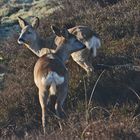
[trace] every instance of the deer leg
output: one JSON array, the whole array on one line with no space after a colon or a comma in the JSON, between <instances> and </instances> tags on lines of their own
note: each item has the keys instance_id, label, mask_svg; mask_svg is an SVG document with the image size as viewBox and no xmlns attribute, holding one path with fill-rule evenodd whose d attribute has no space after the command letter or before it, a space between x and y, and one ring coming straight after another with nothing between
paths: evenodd
<instances>
[{"instance_id":1,"label":"deer leg","mask_svg":"<svg viewBox=\"0 0 140 140\"><path fill-rule=\"evenodd\" d=\"M91 76L92 73L93 75L94 69L92 65L92 58L93 60L92 54L88 49L84 49L82 50L81 50L77 52L75 52L71 55L73 60L81 67L86 71L88 76Z\"/></svg>"},{"instance_id":2,"label":"deer leg","mask_svg":"<svg viewBox=\"0 0 140 140\"><path fill-rule=\"evenodd\" d=\"M46 123L46 119L45 121L46 113L46 108L47 102L48 92L47 94L46 90L39 90L39 101L41 106L42 114L42 124L44 133L45 135L46 129L45 131Z\"/></svg>"},{"instance_id":3,"label":"deer leg","mask_svg":"<svg viewBox=\"0 0 140 140\"><path fill-rule=\"evenodd\" d=\"M54 113L55 112L55 108L54 108L56 100L56 95L50 95L49 97L48 104L47 104L50 110Z\"/></svg>"},{"instance_id":4,"label":"deer leg","mask_svg":"<svg viewBox=\"0 0 140 140\"><path fill-rule=\"evenodd\" d=\"M61 118L65 118L66 116L65 111L64 113L63 105L65 100L67 96L68 90L68 85L69 84L65 83L61 85L59 85L58 90L57 97L56 101L55 106L56 115Z\"/></svg>"},{"instance_id":5,"label":"deer leg","mask_svg":"<svg viewBox=\"0 0 140 140\"><path fill-rule=\"evenodd\" d=\"M93 74L94 70L94 69L91 63L85 62L84 61L84 66L82 67L84 67L86 71L88 76L91 76Z\"/></svg>"},{"instance_id":6,"label":"deer leg","mask_svg":"<svg viewBox=\"0 0 140 140\"><path fill-rule=\"evenodd\" d=\"M87 73L87 74L89 77L92 73L93 74L94 69L91 63L90 63L86 61L75 61L78 65L82 67Z\"/></svg>"}]
</instances>

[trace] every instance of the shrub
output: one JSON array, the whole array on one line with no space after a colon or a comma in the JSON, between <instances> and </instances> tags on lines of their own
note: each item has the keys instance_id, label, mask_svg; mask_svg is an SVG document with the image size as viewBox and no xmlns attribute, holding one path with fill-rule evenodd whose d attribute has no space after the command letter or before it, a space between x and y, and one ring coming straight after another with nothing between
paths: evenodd
<instances>
[{"instance_id":1,"label":"shrub","mask_svg":"<svg viewBox=\"0 0 140 140\"><path fill-rule=\"evenodd\" d=\"M135 110L139 101L135 94L127 87L131 87L138 92L140 91L139 84L139 72L130 71L126 68L111 69L111 70L104 73L96 87L93 97L92 104L89 111L86 104L85 97L86 95L88 101L89 99L95 83L102 70L96 71L95 75L91 77L91 81L88 83L84 77L85 72L82 70L71 60L68 66L70 75L69 94L67 99L66 108L69 117L67 122L62 122L63 130L59 136L59 126L56 119L50 117L48 120L48 125L47 129L49 133L48 138L54 139L59 137L62 138L67 138L71 137L74 139L79 139L86 126L88 129L83 133L83 137L95 138L99 139L102 138L106 139L125 138L137 138L139 131L138 127L139 118L133 118ZM140 8L138 1L126 0L120 1L114 5L102 7L96 2L91 0L88 1L84 0L61 0L56 4L62 6L48 17L41 18L40 25L38 31L41 36L45 37L51 34L50 25L55 24L59 26L62 26L68 23L79 25L87 25L100 34L103 46L99 53L98 57L93 60L93 65L96 66L96 64L101 63L109 65L125 65L127 62L135 65L140 65L139 56L140 50L138 47L140 46L139 35L139 16L138 12ZM3 90L0 95L0 127L1 135L5 136L16 134L16 136L25 136L25 133L34 133L28 136L33 139L37 132L41 126L41 117L40 106L38 100L37 89L34 84L33 79L33 68L36 61L37 57L28 50L24 48L19 48L17 41L17 34L9 39L0 43L1 53L4 59L3 64L7 66L8 70L4 78L4 85ZM51 134L53 130L56 134ZM41 140L42 136L43 135L39 134ZM118 104L117 108L114 104ZM90 127L87 127L87 122ZM100 109L95 109L99 107Z\"/></svg>"}]
</instances>

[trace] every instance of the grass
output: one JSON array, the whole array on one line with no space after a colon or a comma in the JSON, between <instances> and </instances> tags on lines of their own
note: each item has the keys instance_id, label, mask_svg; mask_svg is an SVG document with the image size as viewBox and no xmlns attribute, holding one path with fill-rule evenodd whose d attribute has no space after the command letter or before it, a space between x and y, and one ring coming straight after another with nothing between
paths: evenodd
<instances>
[{"instance_id":1,"label":"grass","mask_svg":"<svg viewBox=\"0 0 140 140\"><path fill-rule=\"evenodd\" d=\"M32 2L32 1L28 3L20 3L16 2L16 1L12 3L12 2L7 4L3 3L3 5L0 11L1 23L3 25L12 24L13 26L16 22L16 20L18 16L22 16L22 17L26 18L30 16L37 16L41 18L48 15L54 11L56 5L50 3L50 4L44 0L39 0L41 1L36 1Z\"/></svg>"},{"instance_id":2,"label":"grass","mask_svg":"<svg viewBox=\"0 0 140 140\"><path fill-rule=\"evenodd\" d=\"M47 140L64 139L95 139L99 140L104 139L104 140L113 139L140 139L139 116L139 102L140 90L139 83L140 77L139 72L128 70L130 69L111 69L105 71L98 82L98 78L102 72L102 70L95 70L95 74L91 78L89 83L85 77L84 78L85 72L71 60L69 64L68 64L70 76L69 89L69 94L65 106L65 110L69 117L65 120L61 120L59 124L58 121L55 117L48 116L47 134L46 137ZM99 64L116 65L123 65L127 64L138 65L140 64L139 56L140 52L140 44L139 37L140 33L139 28L140 27L139 20L140 4L135 0L122 0L112 5L101 5L97 2L82 0L83 1L67 0L60 0L59 3L53 3L49 5L43 5L43 1L37 1L32 5L25 7L17 12L12 14L8 17L7 22L11 22L11 18L16 23L16 18L19 14L24 18L35 14L39 16L42 15L38 31L41 36L45 37L51 34L50 25L55 24L61 27L67 23L74 23L77 25L87 25L98 32L100 34L102 41L102 47L99 51L98 56L93 61L93 65ZM18 36L16 32L13 36L0 42L0 55L3 59L1 63L6 66L8 70L4 77L3 88L0 93L0 139L45 139L42 133L41 124L41 111L38 99L37 90L33 81L33 68L36 61L37 57L23 47L19 47L17 43ZM48 16L45 15L49 12L45 9L50 9L51 5L61 7ZM91 102L88 107L89 100Z\"/></svg>"},{"instance_id":3,"label":"grass","mask_svg":"<svg viewBox=\"0 0 140 140\"><path fill-rule=\"evenodd\" d=\"M60 126L57 120L53 118L49 118L48 121L48 125L47 130L46 139L61 139L70 139L68 140L75 139L98 139L96 140L105 139L103 140L112 139L139 139L139 131L140 133L139 126L139 116L135 117L133 117L134 110L133 106L128 105L126 108L126 105L122 106L121 108L117 105L111 108L106 109L107 111L97 106L94 106L90 112L90 118L87 123L85 116L85 113L84 104L80 104L83 108L80 112L79 109L73 110L70 111L69 118L66 120L61 120L61 126L62 128L60 130ZM12 139L34 139L45 139L42 133L39 129L37 129L30 131L30 128L26 129L28 130L23 131L22 129L17 131L15 137L15 135L10 138ZM11 126L10 131L16 131L12 128ZM10 133L14 133L9 131L9 136L11 134ZM4 133L7 129L6 127L6 130L3 129ZM4 139L4 137L1 138Z\"/></svg>"},{"instance_id":4,"label":"grass","mask_svg":"<svg viewBox=\"0 0 140 140\"><path fill-rule=\"evenodd\" d=\"M16 1L12 0L14 1L9 2L3 1L5 2L1 3L0 16L0 40L1 40L6 37L12 37L13 33L18 30L17 27L17 17L20 16L26 19L29 19L34 16L38 16L40 19L46 16L49 16L54 11L60 7L53 2L50 3L50 2L44 0L34 1L28 1L27 3Z\"/></svg>"}]
</instances>

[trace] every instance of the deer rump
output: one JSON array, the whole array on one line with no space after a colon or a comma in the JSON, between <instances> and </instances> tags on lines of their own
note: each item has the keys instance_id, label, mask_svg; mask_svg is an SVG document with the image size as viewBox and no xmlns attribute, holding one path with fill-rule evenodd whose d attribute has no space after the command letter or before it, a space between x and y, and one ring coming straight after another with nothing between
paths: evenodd
<instances>
[{"instance_id":1,"label":"deer rump","mask_svg":"<svg viewBox=\"0 0 140 140\"><path fill-rule=\"evenodd\" d=\"M65 79L65 74L67 73L67 69L66 68L59 58L58 58L52 54L50 54L46 56L45 55L38 60L35 66L35 69L34 74L38 76L34 77L36 78L34 79L39 78L40 80L39 84L40 82L42 86L42 87L46 89L46 88L49 89L50 92L48 93L51 95L55 95L57 91L57 86L63 84L63 83ZM39 86L38 83L35 82L37 86Z\"/></svg>"}]
</instances>

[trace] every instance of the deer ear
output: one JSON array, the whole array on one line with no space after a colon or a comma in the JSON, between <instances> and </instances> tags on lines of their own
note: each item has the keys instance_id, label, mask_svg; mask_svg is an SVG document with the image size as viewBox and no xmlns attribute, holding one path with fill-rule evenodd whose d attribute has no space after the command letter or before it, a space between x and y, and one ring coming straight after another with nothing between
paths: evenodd
<instances>
[{"instance_id":1,"label":"deer ear","mask_svg":"<svg viewBox=\"0 0 140 140\"><path fill-rule=\"evenodd\" d=\"M60 37L61 35L62 37L60 29L55 26L51 26L52 31L58 36Z\"/></svg>"},{"instance_id":2,"label":"deer ear","mask_svg":"<svg viewBox=\"0 0 140 140\"><path fill-rule=\"evenodd\" d=\"M64 27L61 31L61 35L65 38L67 38L65 39L69 38L69 34L70 34L66 27Z\"/></svg>"},{"instance_id":3,"label":"deer ear","mask_svg":"<svg viewBox=\"0 0 140 140\"><path fill-rule=\"evenodd\" d=\"M25 21L25 20L20 17L18 17L18 20L19 24L22 29L27 25L29 24Z\"/></svg>"},{"instance_id":4,"label":"deer ear","mask_svg":"<svg viewBox=\"0 0 140 140\"><path fill-rule=\"evenodd\" d=\"M36 16L33 22L32 23L32 27L36 29L37 29L39 25L39 18L37 17Z\"/></svg>"}]
</instances>

